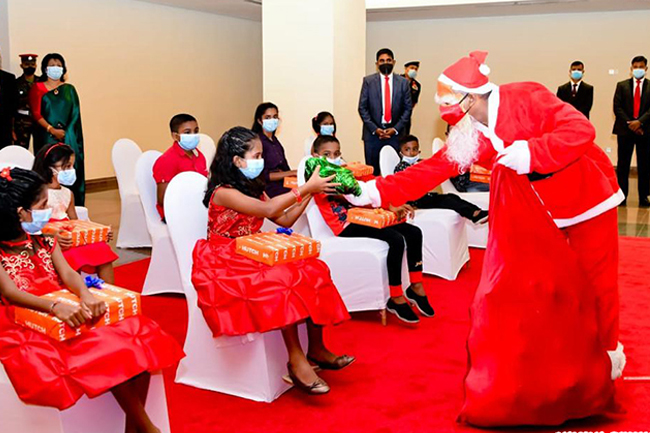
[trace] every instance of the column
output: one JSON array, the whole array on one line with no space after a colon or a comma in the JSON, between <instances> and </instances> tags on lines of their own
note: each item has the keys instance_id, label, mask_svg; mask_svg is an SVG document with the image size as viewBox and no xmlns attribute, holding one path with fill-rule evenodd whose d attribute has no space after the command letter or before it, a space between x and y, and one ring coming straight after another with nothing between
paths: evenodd
<instances>
[{"instance_id":1,"label":"column","mask_svg":"<svg viewBox=\"0 0 650 433\"><path fill-rule=\"evenodd\" d=\"M363 160L362 124L357 111L358 99L365 70L366 13L364 0L263 0L263 93L265 101L270 101L278 105L282 122L278 136L284 146L291 166L295 169L304 153L304 140L312 134L311 118L321 111L331 111L337 120L337 137L341 140L344 157L349 161Z\"/></svg>"}]
</instances>

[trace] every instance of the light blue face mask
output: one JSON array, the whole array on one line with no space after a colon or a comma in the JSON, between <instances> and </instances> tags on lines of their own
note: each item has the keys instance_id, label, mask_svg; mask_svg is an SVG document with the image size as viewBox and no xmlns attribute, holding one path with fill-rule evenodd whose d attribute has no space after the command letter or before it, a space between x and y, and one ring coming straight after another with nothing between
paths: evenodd
<instances>
[{"instance_id":1,"label":"light blue face mask","mask_svg":"<svg viewBox=\"0 0 650 433\"><path fill-rule=\"evenodd\" d=\"M645 69L636 68L638 69L633 69L633 76L637 79L641 79L645 77L646 73Z\"/></svg>"},{"instance_id":2,"label":"light blue face mask","mask_svg":"<svg viewBox=\"0 0 650 433\"><path fill-rule=\"evenodd\" d=\"M64 170L58 172L57 175L58 182L62 185L67 186L71 186L75 183L77 179L76 175L76 171L73 167L72 169Z\"/></svg>"},{"instance_id":3,"label":"light blue face mask","mask_svg":"<svg viewBox=\"0 0 650 433\"><path fill-rule=\"evenodd\" d=\"M46 75L51 79L57 81L55 80L60 80L63 75L63 67L59 66L47 66L46 71Z\"/></svg>"},{"instance_id":4,"label":"light blue face mask","mask_svg":"<svg viewBox=\"0 0 650 433\"><path fill-rule=\"evenodd\" d=\"M262 124L264 130L268 132L274 132L277 130L279 123L279 119L273 118L271 119L263 119Z\"/></svg>"},{"instance_id":5,"label":"light blue face mask","mask_svg":"<svg viewBox=\"0 0 650 433\"><path fill-rule=\"evenodd\" d=\"M338 157L333 159L329 158L326 158L328 162L335 165L340 166L343 164L343 161L341 156Z\"/></svg>"},{"instance_id":6,"label":"light blue face mask","mask_svg":"<svg viewBox=\"0 0 650 433\"><path fill-rule=\"evenodd\" d=\"M245 159L247 166L245 167L240 167L239 169L245 177L252 180L258 177L262 172L264 168L264 158L260 159Z\"/></svg>"},{"instance_id":7,"label":"light blue face mask","mask_svg":"<svg viewBox=\"0 0 650 433\"><path fill-rule=\"evenodd\" d=\"M52 214L52 208L46 208L48 209L36 210L30 210L32 218L32 222L21 222L21 226L26 233L33 235L40 234L45 225L49 222Z\"/></svg>"},{"instance_id":8,"label":"light blue face mask","mask_svg":"<svg viewBox=\"0 0 650 433\"><path fill-rule=\"evenodd\" d=\"M402 160L407 163L411 165L415 164L419 161L420 157L419 155L414 156L410 157L408 156L402 155Z\"/></svg>"},{"instance_id":9,"label":"light blue face mask","mask_svg":"<svg viewBox=\"0 0 650 433\"><path fill-rule=\"evenodd\" d=\"M410 69L407 73L407 74L411 79L415 79L417 77L418 71L414 69Z\"/></svg>"},{"instance_id":10,"label":"light blue face mask","mask_svg":"<svg viewBox=\"0 0 650 433\"><path fill-rule=\"evenodd\" d=\"M180 136L179 144L183 149L187 151L191 151L197 148L200 142L200 138L198 134L179 134Z\"/></svg>"},{"instance_id":11,"label":"light blue face mask","mask_svg":"<svg viewBox=\"0 0 650 433\"><path fill-rule=\"evenodd\" d=\"M572 71L571 72L571 78L574 80L578 80L582 79L583 75L583 72L579 70L574 70Z\"/></svg>"},{"instance_id":12,"label":"light blue face mask","mask_svg":"<svg viewBox=\"0 0 650 433\"><path fill-rule=\"evenodd\" d=\"M320 134L323 135L332 136L334 133L335 128L334 125L321 125L320 128Z\"/></svg>"}]
</instances>

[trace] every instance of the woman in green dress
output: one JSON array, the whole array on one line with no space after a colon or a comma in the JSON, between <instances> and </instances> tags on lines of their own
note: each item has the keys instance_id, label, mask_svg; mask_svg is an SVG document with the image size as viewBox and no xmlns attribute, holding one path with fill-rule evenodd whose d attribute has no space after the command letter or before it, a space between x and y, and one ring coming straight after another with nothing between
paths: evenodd
<instances>
[{"instance_id":1,"label":"woman in green dress","mask_svg":"<svg viewBox=\"0 0 650 433\"><path fill-rule=\"evenodd\" d=\"M37 154L45 145L60 142L68 144L75 151L75 168L77 176L77 180L71 188L75 197L75 203L80 206L84 206L85 198L85 179L83 137L78 94L74 86L64 82L67 71L64 58L59 53L50 53L44 57L41 65L42 73L42 81L35 84L30 91L30 104L34 119L41 126L34 131L34 153Z\"/></svg>"}]
</instances>

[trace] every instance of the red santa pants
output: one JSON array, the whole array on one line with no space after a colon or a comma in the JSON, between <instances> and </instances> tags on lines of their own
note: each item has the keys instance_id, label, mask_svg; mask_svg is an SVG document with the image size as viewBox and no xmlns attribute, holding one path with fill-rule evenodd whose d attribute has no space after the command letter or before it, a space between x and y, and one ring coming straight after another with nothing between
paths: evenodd
<instances>
[{"instance_id":1,"label":"red santa pants","mask_svg":"<svg viewBox=\"0 0 650 433\"><path fill-rule=\"evenodd\" d=\"M618 267L618 232L617 209L614 208L596 217L581 223L563 229L571 248L577 253L579 261L589 278L596 295L598 324L601 341L607 350L615 350L618 342L619 322Z\"/></svg>"}]
</instances>

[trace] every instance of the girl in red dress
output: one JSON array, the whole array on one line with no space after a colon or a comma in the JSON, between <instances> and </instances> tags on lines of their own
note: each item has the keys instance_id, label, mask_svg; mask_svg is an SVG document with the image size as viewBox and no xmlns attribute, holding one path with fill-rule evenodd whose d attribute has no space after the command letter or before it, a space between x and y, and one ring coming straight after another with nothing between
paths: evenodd
<instances>
[{"instance_id":1,"label":"girl in red dress","mask_svg":"<svg viewBox=\"0 0 650 433\"><path fill-rule=\"evenodd\" d=\"M75 154L71 147L63 143L56 143L44 146L37 154L34 163L34 171L40 175L46 182L48 187L48 204L52 211L51 221L78 220L75 206L74 194L65 185L69 186L75 183L76 175L74 166L75 160ZM57 240L65 258L74 270L89 273L97 273L100 278L110 284L114 284L113 262L119 258L105 241L76 247L72 247L72 240L70 236L65 236L58 234Z\"/></svg>"},{"instance_id":2,"label":"girl in red dress","mask_svg":"<svg viewBox=\"0 0 650 433\"><path fill-rule=\"evenodd\" d=\"M62 342L14 323L13 305L50 313L74 328L105 313L105 304L93 296L78 273L69 266L54 238L47 238L37 234L49 219L48 196L47 187L40 176L31 171L16 168L12 170L5 168L0 173L0 332L0 360L20 399L29 404L54 407L63 410L75 404L84 394L91 398L108 391L112 392L127 416L126 432L159 432L144 411L144 404L148 387L149 373L172 365L184 355L174 339L160 329L159 325L142 315L134 316L113 324L89 331L67 341ZM81 306L73 306L40 298L43 294L67 288L81 299Z\"/></svg>"},{"instance_id":3,"label":"girl in red dress","mask_svg":"<svg viewBox=\"0 0 650 433\"><path fill-rule=\"evenodd\" d=\"M244 127L235 127L225 133L219 141L204 202L209 209L208 240L199 240L193 254L193 284L198 294L198 304L215 337L222 335L237 335L281 329L289 356L288 371L293 383L299 388L311 394L322 394L329 391L329 386L317 375L309 360L322 369L338 370L351 364L355 358L346 355L337 356L328 350L323 341L323 326L339 323L349 318L346 308L332 280L326 264L314 258L272 266L265 265L235 253L235 238L260 232L265 217L282 226L290 228L303 212L312 194L334 191L335 184L330 183L333 177L322 178L316 174L303 186L270 199L264 192L265 184L259 177L264 166L262 143L256 134ZM306 357L298 338L297 323L307 320L309 347Z\"/></svg>"}]
</instances>

